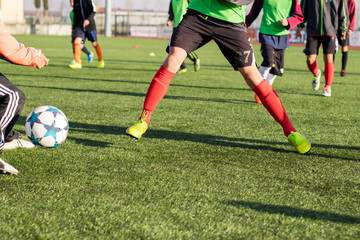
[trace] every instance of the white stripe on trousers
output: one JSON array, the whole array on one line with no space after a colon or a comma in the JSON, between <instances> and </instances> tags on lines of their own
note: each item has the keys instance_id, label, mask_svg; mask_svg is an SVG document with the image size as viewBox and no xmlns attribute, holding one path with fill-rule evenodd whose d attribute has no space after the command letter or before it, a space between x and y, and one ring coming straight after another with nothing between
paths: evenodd
<instances>
[{"instance_id":1,"label":"white stripe on trousers","mask_svg":"<svg viewBox=\"0 0 360 240\"><path fill-rule=\"evenodd\" d=\"M19 104L19 96L18 92L12 90L2 84L0 84L0 95L2 96L9 95L9 102L6 108L4 115L1 117L0 122L1 139L0 140L0 150L2 150L5 141L4 130L14 117L18 106Z\"/></svg>"}]
</instances>

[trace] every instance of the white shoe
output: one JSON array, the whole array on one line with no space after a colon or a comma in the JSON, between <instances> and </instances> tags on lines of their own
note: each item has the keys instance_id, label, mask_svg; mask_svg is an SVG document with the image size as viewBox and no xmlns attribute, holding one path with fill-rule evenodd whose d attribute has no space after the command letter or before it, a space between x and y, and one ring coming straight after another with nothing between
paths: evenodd
<instances>
[{"instance_id":1,"label":"white shoe","mask_svg":"<svg viewBox=\"0 0 360 240\"><path fill-rule=\"evenodd\" d=\"M331 97L331 88L329 87L324 87L323 89L322 96L329 97Z\"/></svg>"},{"instance_id":2,"label":"white shoe","mask_svg":"<svg viewBox=\"0 0 360 240\"><path fill-rule=\"evenodd\" d=\"M321 72L319 69L318 72L316 75L315 77L314 75L314 80L312 82L312 86L313 90L317 91L319 89L320 85Z\"/></svg>"},{"instance_id":3,"label":"white shoe","mask_svg":"<svg viewBox=\"0 0 360 240\"><path fill-rule=\"evenodd\" d=\"M3 150L9 150L19 148L24 148L28 149L36 147L35 146L32 142L19 138L15 139L13 139L13 140L9 142L5 142L4 147L3 145Z\"/></svg>"},{"instance_id":4,"label":"white shoe","mask_svg":"<svg viewBox=\"0 0 360 240\"><path fill-rule=\"evenodd\" d=\"M18 170L13 167L9 164L5 162L5 161L0 158L0 171L4 172L2 173L7 173L16 175L18 174Z\"/></svg>"}]
</instances>

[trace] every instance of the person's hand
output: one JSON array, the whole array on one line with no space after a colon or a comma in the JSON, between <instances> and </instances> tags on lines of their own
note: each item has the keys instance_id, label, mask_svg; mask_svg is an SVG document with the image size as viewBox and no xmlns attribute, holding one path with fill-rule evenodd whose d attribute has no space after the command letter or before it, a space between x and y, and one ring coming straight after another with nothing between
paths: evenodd
<instances>
[{"instance_id":1,"label":"person's hand","mask_svg":"<svg viewBox=\"0 0 360 240\"><path fill-rule=\"evenodd\" d=\"M172 26L172 21L170 20L167 21L167 26L170 27Z\"/></svg>"},{"instance_id":2,"label":"person's hand","mask_svg":"<svg viewBox=\"0 0 360 240\"><path fill-rule=\"evenodd\" d=\"M84 22L84 26L86 26L90 24L90 22L87 18Z\"/></svg>"},{"instance_id":3,"label":"person's hand","mask_svg":"<svg viewBox=\"0 0 360 240\"><path fill-rule=\"evenodd\" d=\"M341 40L345 40L346 38L346 33L342 33L341 36Z\"/></svg>"},{"instance_id":4,"label":"person's hand","mask_svg":"<svg viewBox=\"0 0 360 240\"><path fill-rule=\"evenodd\" d=\"M283 24L281 25L285 27L289 25L289 23L287 19L280 19L280 23Z\"/></svg>"},{"instance_id":5,"label":"person's hand","mask_svg":"<svg viewBox=\"0 0 360 240\"><path fill-rule=\"evenodd\" d=\"M298 27L296 31L296 35L297 37L301 37L301 32L302 28Z\"/></svg>"},{"instance_id":6,"label":"person's hand","mask_svg":"<svg viewBox=\"0 0 360 240\"><path fill-rule=\"evenodd\" d=\"M352 30L348 30L348 35L350 35L354 32Z\"/></svg>"},{"instance_id":7,"label":"person's hand","mask_svg":"<svg viewBox=\"0 0 360 240\"><path fill-rule=\"evenodd\" d=\"M45 66L48 65L49 59L42 53L34 60L33 65L34 66L38 69L40 69Z\"/></svg>"}]
</instances>

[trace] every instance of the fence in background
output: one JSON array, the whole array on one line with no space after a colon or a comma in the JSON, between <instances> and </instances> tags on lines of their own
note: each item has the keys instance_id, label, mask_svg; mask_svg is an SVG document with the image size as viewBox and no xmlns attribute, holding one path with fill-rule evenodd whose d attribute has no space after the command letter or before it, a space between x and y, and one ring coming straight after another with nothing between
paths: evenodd
<instances>
[{"instance_id":1,"label":"fence in background","mask_svg":"<svg viewBox=\"0 0 360 240\"><path fill-rule=\"evenodd\" d=\"M166 12L126 11L113 11L112 16L112 34L115 36L148 37L153 38L169 38L172 33L172 27L167 27L166 24L168 17L168 13ZM40 14L40 18L35 12L25 12L25 23L21 24L6 25L11 33L16 34L31 34L54 35L71 35L71 24L69 16L69 13L53 12L49 12L49 16L45 17ZM104 34L105 18L105 12L98 12L95 16L95 20L97 24L97 30L99 35ZM259 20L258 22L254 22L248 32L252 41L258 41L258 34ZM360 47L360 31L355 31L350 37L350 44L354 47ZM301 38L295 37L295 32L293 29L290 33L291 38L290 39L291 43L296 43L303 44L305 41L305 31Z\"/></svg>"}]
</instances>

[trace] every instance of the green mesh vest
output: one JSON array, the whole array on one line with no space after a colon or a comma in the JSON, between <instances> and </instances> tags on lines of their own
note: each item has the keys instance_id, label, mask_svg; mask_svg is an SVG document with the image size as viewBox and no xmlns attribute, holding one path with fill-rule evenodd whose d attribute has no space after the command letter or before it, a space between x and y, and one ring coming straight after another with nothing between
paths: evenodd
<instances>
[{"instance_id":1,"label":"green mesh vest","mask_svg":"<svg viewBox=\"0 0 360 240\"><path fill-rule=\"evenodd\" d=\"M292 0L264 0L263 7L263 15L260 28L260 33L271 35L277 35L277 36L290 34L289 33L289 31L283 27L281 23L280 24L280 19L288 19L291 11L292 4Z\"/></svg>"}]
</instances>

